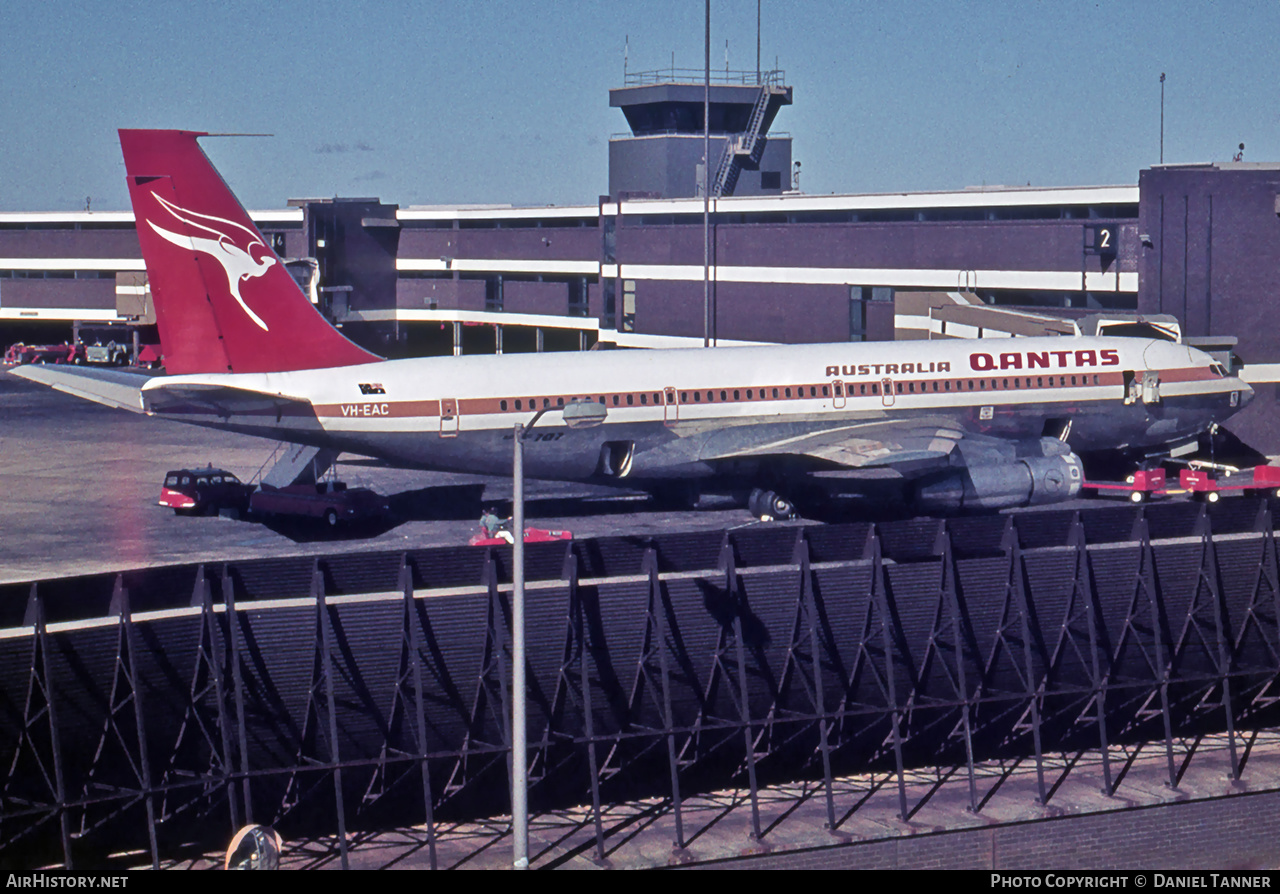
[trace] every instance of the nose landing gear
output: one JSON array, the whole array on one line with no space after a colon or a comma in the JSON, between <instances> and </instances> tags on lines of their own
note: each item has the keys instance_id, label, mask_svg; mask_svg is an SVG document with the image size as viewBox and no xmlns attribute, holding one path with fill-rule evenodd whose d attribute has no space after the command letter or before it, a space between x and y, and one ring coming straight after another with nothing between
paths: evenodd
<instances>
[{"instance_id":1,"label":"nose landing gear","mask_svg":"<svg viewBox=\"0 0 1280 894\"><path fill-rule=\"evenodd\" d=\"M771 490L756 488L751 491L746 506L752 514L761 521L782 520L788 520L794 518L796 514L794 504L786 498Z\"/></svg>"}]
</instances>

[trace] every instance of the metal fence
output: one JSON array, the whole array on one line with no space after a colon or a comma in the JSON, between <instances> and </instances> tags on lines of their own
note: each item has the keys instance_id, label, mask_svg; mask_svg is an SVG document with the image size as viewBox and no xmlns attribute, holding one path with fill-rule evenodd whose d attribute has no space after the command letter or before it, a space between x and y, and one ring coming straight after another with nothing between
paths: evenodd
<instances>
[{"instance_id":1,"label":"metal fence","mask_svg":"<svg viewBox=\"0 0 1280 894\"><path fill-rule=\"evenodd\" d=\"M968 775L972 808L982 809L974 768L980 762L1035 763L1040 800L1051 800L1063 762L1048 756L1100 750L1108 792L1125 772L1110 756L1118 743L1160 742L1174 786L1201 735L1226 732L1230 775L1239 777L1254 731L1278 725L1280 579L1270 505L1241 498L1209 507L1191 503L871 524L782 526L528 547L530 806L535 811L590 804L599 852L606 836L601 806L642 798L667 798L683 847L682 798L729 787L748 791L758 836L757 792L765 785L808 779L821 793L832 829L852 813L834 779L873 771L896 779L903 818L916 809L904 780L913 767L950 767ZM0 861L9 866L106 865L114 854L143 852L153 861L216 849L247 820L273 824L287 837L330 836L343 855L354 831L421 825L430 850L439 824L509 812L509 550L454 548L171 567L0 587Z\"/></svg>"}]
</instances>

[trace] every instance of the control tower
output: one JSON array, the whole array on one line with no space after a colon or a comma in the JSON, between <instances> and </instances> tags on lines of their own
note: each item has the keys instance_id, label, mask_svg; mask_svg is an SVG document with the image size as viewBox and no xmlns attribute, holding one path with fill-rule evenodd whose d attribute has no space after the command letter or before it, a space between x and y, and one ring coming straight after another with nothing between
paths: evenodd
<instances>
[{"instance_id":1,"label":"control tower","mask_svg":"<svg viewBox=\"0 0 1280 894\"><path fill-rule=\"evenodd\" d=\"M701 196L700 186L703 157L704 70L675 68L625 74L625 87L610 90L610 106L622 109L632 133L611 138L609 148L609 192L615 198L676 198ZM792 88L784 85L784 72L726 71L712 73L710 89L711 197L738 195L778 195L790 187L791 139L788 134L770 134L770 128L781 106L792 104Z\"/></svg>"}]
</instances>

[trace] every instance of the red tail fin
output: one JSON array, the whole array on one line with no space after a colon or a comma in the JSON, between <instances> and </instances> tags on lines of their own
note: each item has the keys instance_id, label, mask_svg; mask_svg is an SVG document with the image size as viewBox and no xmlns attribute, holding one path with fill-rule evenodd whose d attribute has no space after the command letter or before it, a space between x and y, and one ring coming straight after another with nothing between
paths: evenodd
<instances>
[{"instance_id":1,"label":"red tail fin","mask_svg":"<svg viewBox=\"0 0 1280 894\"><path fill-rule=\"evenodd\" d=\"M198 132L123 129L119 132L137 230L154 302L166 368L170 373L269 372L353 365L381 360L343 337L313 307L197 144Z\"/></svg>"}]
</instances>

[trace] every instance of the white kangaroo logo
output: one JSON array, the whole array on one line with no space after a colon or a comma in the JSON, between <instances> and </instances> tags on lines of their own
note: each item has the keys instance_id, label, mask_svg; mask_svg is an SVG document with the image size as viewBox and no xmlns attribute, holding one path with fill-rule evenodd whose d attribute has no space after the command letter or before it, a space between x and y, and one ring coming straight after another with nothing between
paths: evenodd
<instances>
[{"instance_id":1,"label":"white kangaroo logo","mask_svg":"<svg viewBox=\"0 0 1280 894\"><path fill-rule=\"evenodd\" d=\"M229 290L236 301L255 324L265 331L270 331L265 322L247 306L240 293L241 281L262 276L277 260L254 231L232 221L183 209L164 199L152 191L152 195L173 217L193 228L211 234L213 238L175 233L165 229L148 220L148 225L163 239L182 248L189 248L208 254L221 265L227 277ZM205 223L200 220L212 222L243 232L250 240L243 249L234 241L230 233ZM259 260L253 256L255 246L264 249Z\"/></svg>"}]
</instances>

